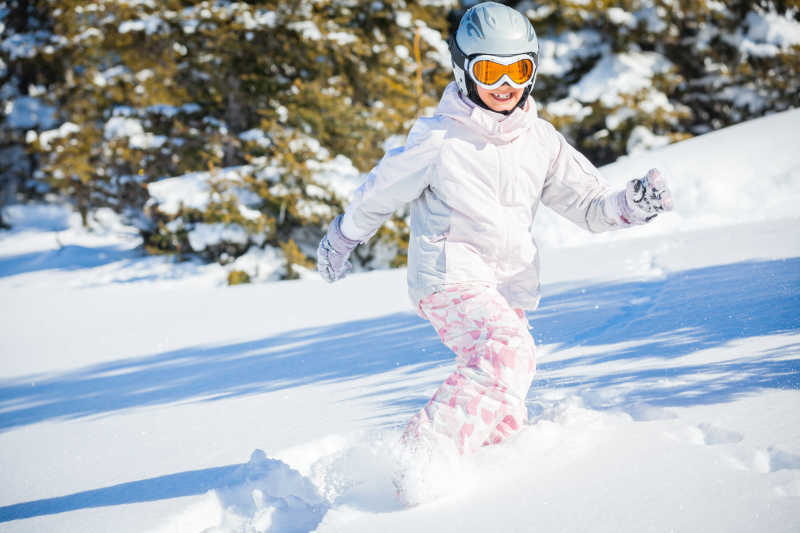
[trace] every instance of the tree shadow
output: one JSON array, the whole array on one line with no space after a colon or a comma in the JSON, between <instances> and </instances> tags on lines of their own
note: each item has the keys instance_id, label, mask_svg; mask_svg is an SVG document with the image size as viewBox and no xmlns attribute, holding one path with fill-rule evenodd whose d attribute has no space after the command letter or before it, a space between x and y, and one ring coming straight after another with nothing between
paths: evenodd
<instances>
[{"instance_id":1,"label":"tree shadow","mask_svg":"<svg viewBox=\"0 0 800 533\"><path fill-rule=\"evenodd\" d=\"M166 499L203 494L213 489L224 487L236 481L237 474L244 465L238 464L173 474L86 491L63 496L27 502L0 507L0 523L5 522L84 509L155 501Z\"/></svg>"},{"instance_id":2,"label":"tree shadow","mask_svg":"<svg viewBox=\"0 0 800 533\"><path fill-rule=\"evenodd\" d=\"M50 270L58 270L71 271L88 268L94 268L128 259L140 253L115 246L93 246L89 247L69 244L53 250L33 252L10 256L0 257L0 278L13 276L26 273Z\"/></svg>"},{"instance_id":3,"label":"tree shadow","mask_svg":"<svg viewBox=\"0 0 800 533\"><path fill-rule=\"evenodd\" d=\"M655 280L607 283L581 287L547 286L540 308L528 314L538 346L547 345L547 359L539 361L537 375L529 394L529 399L535 399L539 388L569 388L600 397L614 397L617 402L666 406L685 406L726 402L765 389L800 389L800 343L788 336L784 347L757 353L737 353L728 360L716 360L697 365L687 358L696 352L752 337L797 333L800 329L800 257L785 260L744 262L677 272ZM649 362L647 368L619 371L613 368L601 374L587 367L644 358L664 361L663 366ZM426 400L421 396L388 400L388 407L407 414L420 409ZM586 355L562 356L562 352L579 353L586 346ZM607 403L592 406L610 408L620 406ZM569 370L566 376L552 377L555 373ZM623 385L628 390L622 395L617 394Z\"/></svg>"},{"instance_id":4,"label":"tree shadow","mask_svg":"<svg viewBox=\"0 0 800 533\"><path fill-rule=\"evenodd\" d=\"M216 346L198 346L95 365L58 375L28 376L17 379L0 381L0 431L52 419L68 419L103 414L128 408L157 405L186 400L209 401L273 391L311 383L320 383L358 378L362 376L378 374L404 366L427 368L451 357L447 349L439 345L435 332L423 319L409 313L399 313L378 318L288 332L256 341ZM24 357L23 353L8 356Z\"/></svg>"},{"instance_id":5,"label":"tree shadow","mask_svg":"<svg viewBox=\"0 0 800 533\"><path fill-rule=\"evenodd\" d=\"M562 292L555 287L551 295L545 294L541 307L530 315L538 343L555 345L558 350L584 345L598 345L645 340L653 342L653 356L672 357L688 353L687 344L694 351L713 346L738 338L791 332L800 329L800 258L782 260L744 262L677 272L657 280L603 284ZM561 362L565 365L590 360L595 363L616 359L650 355L645 348L611 351L603 356L589 356Z\"/></svg>"},{"instance_id":6,"label":"tree shadow","mask_svg":"<svg viewBox=\"0 0 800 533\"><path fill-rule=\"evenodd\" d=\"M744 262L678 272L654 281L605 284L561 292L544 298L542 307L531 315L538 343L552 345L550 353L557 356L559 352L584 346L608 346L605 350L543 362L539 367L538 384L550 387L568 387L597 392L624 385L638 384L619 401L667 406L683 406L726 402L765 388L800 389L800 345L790 337L781 348L759 353L737 353L730 359L697 364L680 359L702 350L722 346L734 341L751 337L797 333L800 329L800 257L785 260ZM643 358L668 360L663 367L610 372L605 374L580 375L586 366ZM547 374L573 368L567 377L551 378ZM658 385L665 379L673 384Z\"/></svg>"},{"instance_id":7,"label":"tree shadow","mask_svg":"<svg viewBox=\"0 0 800 533\"><path fill-rule=\"evenodd\" d=\"M224 509L236 509L240 512L251 516L266 507L271 507L271 531L277 532L310 531L315 529L327 511L329 505L321 496L311 481L282 461L270 458L261 450L256 449L247 463L183 472L76 493L64 496L27 502L0 507L0 523L11 521L84 509L148 502L204 494L212 490ZM254 494L259 494L259 501L254 500Z\"/></svg>"},{"instance_id":8,"label":"tree shadow","mask_svg":"<svg viewBox=\"0 0 800 533\"><path fill-rule=\"evenodd\" d=\"M547 344L551 355L580 346L608 346L609 350L539 363L539 376L570 367L577 367L573 377L547 381L550 386L612 387L622 380L643 380L653 373L718 374L716 379L697 381L693 395L644 387L637 393L640 400L663 403L722 402L764 387L798 388L798 349L794 344L778 353L699 365L665 365L664 370L646 370L581 378L578 367L643 357L675 360L695 352L747 337L797 332L800 328L800 258L786 260L749 262L678 272L657 280L603 284L565 290L554 287L546 294L540 309L530 314L538 344ZM44 421L99 415L130 408L184 401L209 401L273 391L305 384L344 381L406 367L412 374L452 361L452 355L439 341L434 330L425 321L410 313L397 313L388 316L287 332L260 340L216 346L198 346L90 366L63 374L25 377L0 381L0 431ZM390 400L385 397L387 408L410 412L420 407L424 400ZM388 393L375 391L376 398ZM19 358L26 354L7 354Z\"/></svg>"}]
</instances>

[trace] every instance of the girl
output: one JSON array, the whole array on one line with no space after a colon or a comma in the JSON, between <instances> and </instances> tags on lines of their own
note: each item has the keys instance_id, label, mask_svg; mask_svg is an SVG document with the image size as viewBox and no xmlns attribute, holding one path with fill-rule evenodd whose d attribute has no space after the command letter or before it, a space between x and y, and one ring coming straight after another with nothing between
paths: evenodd
<instances>
[{"instance_id":1,"label":"girl","mask_svg":"<svg viewBox=\"0 0 800 533\"><path fill-rule=\"evenodd\" d=\"M520 429L527 419L525 399L535 371L535 349L524 311L537 308L539 300L538 253L531 229L539 201L593 233L647 223L660 212L672 209L671 195L657 169L650 170L644 178L630 180L625 190L611 192L599 171L545 120L538 118L531 94L538 63L538 39L528 19L512 8L488 1L470 8L463 16L450 48L455 79L445 90L434 116L417 120L403 147L388 152L359 187L346 211L332 222L318 249L318 270L329 283L343 277L351 268L348 257L358 244L367 241L396 209L411 201L411 234L408 257L408 284L410 297L421 315L432 323L443 342L455 353L457 367L407 427L403 439L409 448L453 446L462 454L484 445L499 443Z\"/></svg>"}]
</instances>

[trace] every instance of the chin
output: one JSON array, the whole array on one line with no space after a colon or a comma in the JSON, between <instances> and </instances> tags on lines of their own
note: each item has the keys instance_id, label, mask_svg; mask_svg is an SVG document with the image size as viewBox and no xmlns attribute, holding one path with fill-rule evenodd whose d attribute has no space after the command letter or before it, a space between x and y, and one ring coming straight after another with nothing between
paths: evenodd
<instances>
[{"instance_id":1,"label":"chin","mask_svg":"<svg viewBox=\"0 0 800 533\"><path fill-rule=\"evenodd\" d=\"M501 112L510 111L514 109L518 103L519 99L517 99L512 102L505 103L501 105L497 105L497 104L490 106L494 111Z\"/></svg>"},{"instance_id":2,"label":"chin","mask_svg":"<svg viewBox=\"0 0 800 533\"><path fill-rule=\"evenodd\" d=\"M491 102L487 105L494 111L499 112L507 112L513 110L516 106L519 101L519 98L515 98L511 100L506 102Z\"/></svg>"}]
</instances>

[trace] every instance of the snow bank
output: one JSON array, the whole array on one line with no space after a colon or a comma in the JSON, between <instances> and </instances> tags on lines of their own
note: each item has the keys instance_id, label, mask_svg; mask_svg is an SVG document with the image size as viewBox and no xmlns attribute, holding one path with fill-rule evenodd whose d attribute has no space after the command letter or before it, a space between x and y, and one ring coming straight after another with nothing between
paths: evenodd
<instances>
[{"instance_id":1,"label":"snow bank","mask_svg":"<svg viewBox=\"0 0 800 533\"><path fill-rule=\"evenodd\" d=\"M800 199L800 165L797 160L796 124L800 121L800 110L791 110L751 121L656 149L627 156L600 169L613 188L622 188L628 180L644 175L650 167L658 167L666 177L674 199L675 211L663 215L648 225L620 232L591 234L564 220L547 208L538 210L534 227L537 242L546 249L642 237L648 235L664 234L737 223L787 219L797 216ZM647 140L658 143L658 139Z\"/></svg>"},{"instance_id":2,"label":"snow bank","mask_svg":"<svg viewBox=\"0 0 800 533\"><path fill-rule=\"evenodd\" d=\"M204 502L192 507L150 533L195 533L200 530L206 533L306 533L315 529L327 509L327 504L319 494L316 487L305 477L282 461L267 457L263 451L258 449L253 452L249 461L232 472L223 482L223 486L212 491Z\"/></svg>"},{"instance_id":3,"label":"snow bank","mask_svg":"<svg viewBox=\"0 0 800 533\"><path fill-rule=\"evenodd\" d=\"M525 510L535 509L536 528L545 531L657 531L664 528L691 531L746 531L757 524L785 532L795 514L787 497L797 494L795 483L800 457L781 446L760 447L718 419L713 422L682 418L683 411L642 402L624 402L622 407L608 407L625 394L580 388L576 391L542 385L528 404L531 421L517 435L500 445L484 448L472 456L440 456L426 464L403 463L399 430L331 434L287 449L268 459L260 449L218 489L150 533L183 532L232 533L261 532L372 533L376 531L435 531L446 533L469 531L525 531L532 519ZM393 480L411 478L420 491L415 505L408 507ZM776 505L764 517L751 514L765 497ZM652 382L644 380L624 385L638 391ZM746 405L755 409L767 399L752 399ZM659 388L669 377L651 381ZM583 512L573 513L578 498ZM614 499L611 494L625 494L625 499ZM717 487L713 496L708 493L710 485ZM575 377L575 372L568 369L563 374Z\"/></svg>"},{"instance_id":4,"label":"snow bank","mask_svg":"<svg viewBox=\"0 0 800 533\"><path fill-rule=\"evenodd\" d=\"M395 480L403 479L407 490L413 490L414 505L461 495L472 486L469 480L486 473L486 466L480 467L473 459L441 455L423 465L404 460L397 430L371 432L357 432L347 435L331 435L287 449L269 459L262 450L255 450L249 462L235 471L221 488L213 490L203 502L168 520L164 526L148 533L192 533L199 530L209 533L247 533L251 532L296 533L340 531L355 519L403 510L407 505L403 496L399 495ZM187 516L194 517L187 528Z\"/></svg>"}]
</instances>

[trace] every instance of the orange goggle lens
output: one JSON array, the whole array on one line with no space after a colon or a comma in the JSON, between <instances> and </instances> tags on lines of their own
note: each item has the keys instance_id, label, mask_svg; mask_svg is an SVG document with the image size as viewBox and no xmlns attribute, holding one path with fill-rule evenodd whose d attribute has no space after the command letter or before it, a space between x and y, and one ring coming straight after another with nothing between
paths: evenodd
<instances>
[{"instance_id":1,"label":"orange goggle lens","mask_svg":"<svg viewBox=\"0 0 800 533\"><path fill-rule=\"evenodd\" d=\"M503 65L487 59L476 61L472 68L472 73L476 81L486 85L492 85L501 79L503 75L507 74L514 83L522 84L530 80L533 73L533 62L529 59L521 59L509 65Z\"/></svg>"}]
</instances>

